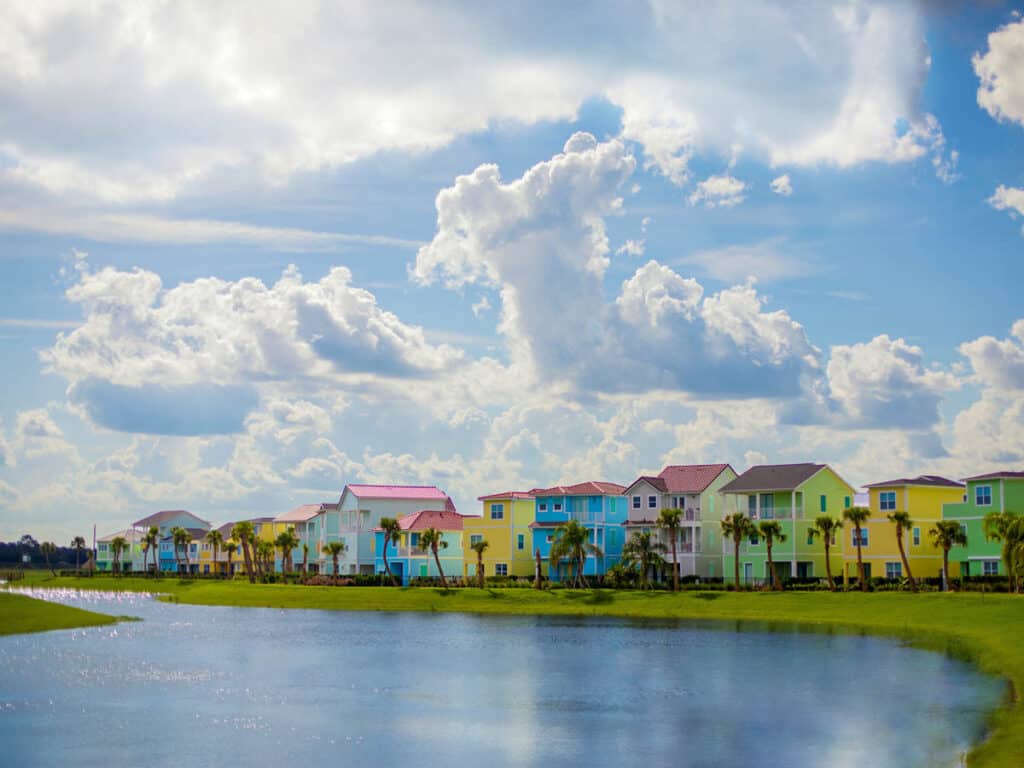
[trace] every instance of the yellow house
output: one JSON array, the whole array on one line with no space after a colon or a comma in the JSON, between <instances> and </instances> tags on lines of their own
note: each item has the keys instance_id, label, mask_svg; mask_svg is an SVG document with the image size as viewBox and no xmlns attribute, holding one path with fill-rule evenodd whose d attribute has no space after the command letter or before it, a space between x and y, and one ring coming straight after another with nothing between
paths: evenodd
<instances>
[{"instance_id":1,"label":"yellow house","mask_svg":"<svg viewBox=\"0 0 1024 768\"><path fill-rule=\"evenodd\" d=\"M477 555L470 547L477 541L486 540L489 545L483 556L485 576L505 576L532 577L534 573L534 558L530 548L531 539L529 525L534 520L535 500L528 492L510 491L480 497L483 507L481 516L466 516L463 521L464 576L471 579L477 576Z\"/></svg>"},{"instance_id":2,"label":"yellow house","mask_svg":"<svg viewBox=\"0 0 1024 768\"><path fill-rule=\"evenodd\" d=\"M887 518L890 513L900 511L909 513L912 523L911 529L903 531L903 543L912 574L916 578L935 577L941 574L942 552L931 543L928 532L942 517L943 504L962 501L965 487L959 482L935 475L923 475L918 477L897 479L867 485L871 515L862 530L862 554L866 577L905 578L905 574L897 543L896 525ZM854 528L847 522L842 532L844 539L842 548L846 575L850 578L857 578L857 549Z\"/></svg>"}]
</instances>

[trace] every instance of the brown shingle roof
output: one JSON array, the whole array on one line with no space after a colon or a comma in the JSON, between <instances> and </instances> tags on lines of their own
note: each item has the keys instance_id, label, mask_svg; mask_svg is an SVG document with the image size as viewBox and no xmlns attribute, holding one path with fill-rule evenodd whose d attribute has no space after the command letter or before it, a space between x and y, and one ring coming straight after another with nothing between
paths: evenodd
<instances>
[{"instance_id":1,"label":"brown shingle roof","mask_svg":"<svg viewBox=\"0 0 1024 768\"><path fill-rule=\"evenodd\" d=\"M670 465L665 467L657 477L641 476L625 490L627 491L639 482L646 481L654 487L664 493L688 494L700 494L724 471L731 466L726 463L717 464L685 465Z\"/></svg>"},{"instance_id":2,"label":"brown shingle roof","mask_svg":"<svg viewBox=\"0 0 1024 768\"><path fill-rule=\"evenodd\" d=\"M965 478L968 481L994 479L1004 478L1013 479L1024 479L1024 472L1020 471L998 471Z\"/></svg>"},{"instance_id":3,"label":"brown shingle roof","mask_svg":"<svg viewBox=\"0 0 1024 768\"><path fill-rule=\"evenodd\" d=\"M866 488L895 487L908 485L921 486L962 488L964 484L938 475L922 475L911 478L903 478L865 485Z\"/></svg>"},{"instance_id":4,"label":"brown shingle roof","mask_svg":"<svg viewBox=\"0 0 1024 768\"><path fill-rule=\"evenodd\" d=\"M822 464L806 463L797 464L769 465L760 465L751 468L724 486L720 490L724 493L755 491L790 491L796 488L827 465Z\"/></svg>"},{"instance_id":5,"label":"brown shingle roof","mask_svg":"<svg viewBox=\"0 0 1024 768\"><path fill-rule=\"evenodd\" d=\"M564 486L556 486L549 488L534 488L528 493L532 496L578 496L601 495L621 495L626 488L620 484L604 481L588 481L574 485Z\"/></svg>"}]
</instances>

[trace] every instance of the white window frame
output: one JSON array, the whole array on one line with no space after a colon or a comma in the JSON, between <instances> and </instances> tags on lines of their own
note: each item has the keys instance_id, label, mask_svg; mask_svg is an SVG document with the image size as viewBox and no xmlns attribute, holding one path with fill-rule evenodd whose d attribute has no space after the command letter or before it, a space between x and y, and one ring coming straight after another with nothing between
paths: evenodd
<instances>
[{"instance_id":1,"label":"white window frame","mask_svg":"<svg viewBox=\"0 0 1024 768\"><path fill-rule=\"evenodd\" d=\"M563 504L560 502L554 502L553 505L553 511L556 512L561 512L563 509Z\"/></svg>"},{"instance_id":2,"label":"white window frame","mask_svg":"<svg viewBox=\"0 0 1024 768\"><path fill-rule=\"evenodd\" d=\"M896 492L894 491L879 492L879 507L881 511L896 511Z\"/></svg>"},{"instance_id":3,"label":"white window frame","mask_svg":"<svg viewBox=\"0 0 1024 768\"><path fill-rule=\"evenodd\" d=\"M657 495L648 495L648 509L657 509Z\"/></svg>"},{"instance_id":4,"label":"white window frame","mask_svg":"<svg viewBox=\"0 0 1024 768\"><path fill-rule=\"evenodd\" d=\"M920 527L913 527L912 532L912 546L920 546L921 540L921 531Z\"/></svg>"},{"instance_id":5,"label":"white window frame","mask_svg":"<svg viewBox=\"0 0 1024 768\"><path fill-rule=\"evenodd\" d=\"M992 485L979 485L975 487L975 506L984 507L992 506ZM980 493L983 489L987 491L987 495L988 501L984 503L980 501Z\"/></svg>"},{"instance_id":6,"label":"white window frame","mask_svg":"<svg viewBox=\"0 0 1024 768\"><path fill-rule=\"evenodd\" d=\"M507 563L495 563L495 576L504 577L508 577L508 567Z\"/></svg>"},{"instance_id":7,"label":"white window frame","mask_svg":"<svg viewBox=\"0 0 1024 768\"><path fill-rule=\"evenodd\" d=\"M546 512L548 506L546 502L541 502L539 503L538 504L538 511L541 512Z\"/></svg>"},{"instance_id":8,"label":"white window frame","mask_svg":"<svg viewBox=\"0 0 1024 768\"><path fill-rule=\"evenodd\" d=\"M517 534L517 550L525 550L525 534Z\"/></svg>"},{"instance_id":9,"label":"white window frame","mask_svg":"<svg viewBox=\"0 0 1024 768\"><path fill-rule=\"evenodd\" d=\"M982 576L999 576L999 560L995 559L987 559L982 561ZM989 573L988 571L991 566L992 571Z\"/></svg>"},{"instance_id":10,"label":"white window frame","mask_svg":"<svg viewBox=\"0 0 1024 768\"><path fill-rule=\"evenodd\" d=\"M632 509L642 509L642 497L639 495L634 495L632 498Z\"/></svg>"},{"instance_id":11,"label":"white window frame","mask_svg":"<svg viewBox=\"0 0 1024 768\"><path fill-rule=\"evenodd\" d=\"M902 562L885 562L886 574L886 578L890 580L902 578Z\"/></svg>"},{"instance_id":12,"label":"white window frame","mask_svg":"<svg viewBox=\"0 0 1024 768\"><path fill-rule=\"evenodd\" d=\"M483 534L470 534L470 545L471 547L476 544L483 540Z\"/></svg>"},{"instance_id":13,"label":"white window frame","mask_svg":"<svg viewBox=\"0 0 1024 768\"><path fill-rule=\"evenodd\" d=\"M869 546L869 529L865 527L860 528L861 536L861 547L863 548ZM851 528L851 546L855 548L857 547L857 528Z\"/></svg>"},{"instance_id":14,"label":"white window frame","mask_svg":"<svg viewBox=\"0 0 1024 768\"><path fill-rule=\"evenodd\" d=\"M504 503L492 503L490 506L490 520L504 520Z\"/></svg>"}]
</instances>

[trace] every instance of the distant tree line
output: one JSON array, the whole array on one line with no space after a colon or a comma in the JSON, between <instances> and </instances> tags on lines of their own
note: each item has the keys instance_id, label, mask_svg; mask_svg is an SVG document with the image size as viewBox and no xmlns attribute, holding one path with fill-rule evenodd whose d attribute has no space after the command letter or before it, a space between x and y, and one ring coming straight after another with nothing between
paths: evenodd
<instances>
[{"instance_id":1,"label":"distant tree line","mask_svg":"<svg viewBox=\"0 0 1024 768\"><path fill-rule=\"evenodd\" d=\"M49 542L39 542L32 535L26 534L16 541L0 542L0 568L15 567L23 563L23 556L27 555L32 566L37 567L47 567L47 554L43 550L43 545ZM77 563L83 564L88 560L91 550L86 545L83 537L75 537L79 547L55 545L48 555L50 564L56 565L60 564L73 566Z\"/></svg>"}]
</instances>

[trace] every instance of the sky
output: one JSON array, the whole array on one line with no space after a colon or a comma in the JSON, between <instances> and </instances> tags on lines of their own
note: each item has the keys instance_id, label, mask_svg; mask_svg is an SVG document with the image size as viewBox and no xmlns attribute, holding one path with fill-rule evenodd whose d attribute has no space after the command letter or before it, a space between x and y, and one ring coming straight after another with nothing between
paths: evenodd
<instances>
[{"instance_id":1,"label":"sky","mask_svg":"<svg viewBox=\"0 0 1024 768\"><path fill-rule=\"evenodd\" d=\"M671 463L828 462L854 486L920 472L954 477L1024 466L1024 10L1011 4L738 2L442 3L56 2L4 2L0 20L0 539L105 534L159 509L184 508L214 522L281 513L303 503L337 500L346 482L437 484L467 513L478 513L480 494L596 479L626 483Z\"/></svg>"}]
</instances>

